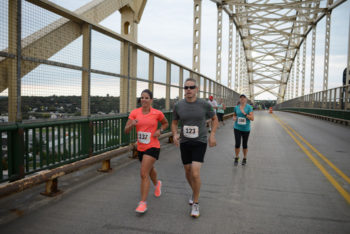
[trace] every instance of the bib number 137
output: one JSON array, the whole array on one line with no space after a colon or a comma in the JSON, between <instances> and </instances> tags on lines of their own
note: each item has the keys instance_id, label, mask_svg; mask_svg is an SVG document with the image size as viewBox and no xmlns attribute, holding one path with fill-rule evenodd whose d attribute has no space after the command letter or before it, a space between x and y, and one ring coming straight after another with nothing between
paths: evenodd
<instances>
[{"instance_id":1,"label":"bib number 137","mask_svg":"<svg viewBox=\"0 0 350 234\"><path fill-rule=\"evenodd\" d=\"M183 133L185 137L190 138L197 138L198 136L199 130L198 126L184 126Z\"/></svg>"},{"instance_id":2,"label":"bib number 137","mask_svg":"<svg viewBox=\"0 0 350 234\"><path fill-rule=\"evenodd\" d=\"M138 141L141 143L145 144L149 144L150 142L151 133L149 132L138 132Z\"/></svg>"}]
</instances>

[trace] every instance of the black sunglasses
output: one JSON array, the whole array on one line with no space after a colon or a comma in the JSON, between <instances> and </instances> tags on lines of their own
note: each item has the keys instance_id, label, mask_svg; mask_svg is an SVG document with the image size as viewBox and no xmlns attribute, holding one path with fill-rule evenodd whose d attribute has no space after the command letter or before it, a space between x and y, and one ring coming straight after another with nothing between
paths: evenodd
<instances>
[{"instance_id":1,"label":"black sunglasses","mask_svg":"<svg viewBox=\"0 0 350 234\"><path fill-rule=\"evenodd\" d=\"M190 89L195 89L197 87L195 86L184 86L184 88L185 90Z\"/></svg>"}]
</instances>

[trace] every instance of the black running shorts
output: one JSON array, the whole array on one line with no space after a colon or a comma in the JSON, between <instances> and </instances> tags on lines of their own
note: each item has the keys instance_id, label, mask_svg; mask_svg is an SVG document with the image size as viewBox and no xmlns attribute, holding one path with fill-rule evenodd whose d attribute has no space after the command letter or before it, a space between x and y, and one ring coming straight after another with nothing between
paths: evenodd
<instances>
[{"instance_id":1,"label":"black running shorts","mask_svg":"<svg viewBox=\"0 0 350 234\"><path fill-rule=\"evenodd\" d=\"M155 158L157 160L159 159L160 149L158 148L151 148L145 151L138 151L138 157L140 162L142 161L144 153L145 154Z\"/></svg>"},{"instance_id":2,"label":"black running shorts","mask_svg":"<svg viewBox=\"0 0 350 234\"><path fill-rule=\"evenodd\" d=\"M222 121L224 121L223 116L224 118L224 113L217 113L218 121L224 122Z\"/></svg>"},{"instance_id":3,"label":"black running shorts","mask_svg":"<svg viewBox=\"0 0 350 234\"><path fill-rule=\"evenodd\" d=\"M194 161L203 163L204 162L204 158L207 146L207 143L200 142L196 141L193 142L189 141L190 142L185 142L180 144L180 148L182 161L184 165L189 164L190 164Z\"/></svg>"}]
</instances>

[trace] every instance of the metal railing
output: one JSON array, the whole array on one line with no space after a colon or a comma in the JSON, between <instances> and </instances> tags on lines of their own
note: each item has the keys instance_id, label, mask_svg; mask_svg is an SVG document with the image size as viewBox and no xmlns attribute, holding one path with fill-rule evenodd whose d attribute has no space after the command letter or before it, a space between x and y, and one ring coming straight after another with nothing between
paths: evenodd
<instances>
[{"instance_id":1,"label":"metal railing","mask_svg":"<svg viewBox=\"0 0 350 234\"><path fill-rule=\"evenodd\" d=\"M92 117L67 120L60 120L40 122L32 122L12 124L0 125L0 143L3 147L0 150L0 182L17 180L27 175L40 171L55 168L67 164L95 155L137 142L135 129L129 134L124 133L125 126L129 116L124 114L116 116ZM172 111L168 111L163 113L170 124L172 120ZM229 114L233 112L234 107L227 107L224 114ZM163 133L170 132L171 123L169 126Z\"/></svg>"},{"instance_id":2,"label":"metal railing","mask_svg":"<svg viewBox=\"0 0 350 234\"><path fill-rule=\"evenodd\" d=\"M347 86L343 86L322 91L306 95L289 100L276 105L273 109L280 110L287 108L307 108L318 109L341 110L350 110L350 85L345 85Z\"/></svg>"},{"instance_id":3,"label":"metal railing","mask_svg":"<svg viewBox=\"0 0 350 234\"><path fill-rule=\"evenodd\" d=\"M274 110L286 111L290 111L304 114L328 120L335 121L339 121L346 124L350 123L350 85L345 85L347 86L343 86L327 90L314 93L283 102L274 106Z\"/></svg>"},{"instance_id":4,"label":"metal railing","mask_svg":"<svg viewBox=\"0 0 350 234\"><path fill-rule=\"evenodd\" d=\"M50 169L108 151L136 142L136 133L134 129L130 134L125 134L124 129L128 118L127 114L117 116L93 117L59 121L34 122L0 125L0 143L3 147L0 150L0 182L7 181L12 181L33 173L46 169ZM169 111L164 113L168 121L172 122L172 112ZM169 133L170 127L164 131Z\"/></svg>"}]
</instances>

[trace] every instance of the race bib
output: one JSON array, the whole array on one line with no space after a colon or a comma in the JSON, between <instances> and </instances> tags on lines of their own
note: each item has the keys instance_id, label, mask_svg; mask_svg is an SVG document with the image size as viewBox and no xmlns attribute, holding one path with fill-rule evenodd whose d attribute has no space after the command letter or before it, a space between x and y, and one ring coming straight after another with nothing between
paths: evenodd
<instances>
[{"instance_id":1,"label":"race bib","mask_svg":"<svg viewBox=\"0 0 350 234\"><path fill-rule=\"evenodd\" d=\"M188 138L197 138L199 135L199 130L198 126L186 126L186 124L183 128L183 135Z\"/></svg>"},{"instance_id":2,"label":"race bib","mask_svg":"<svg viewBox=\"0 0 350 234\"><path fill-rule=\"evenodd\" d=\"M237 123L240 125L246 125L246 118L238 117Z\"/></svg>"},{"instance_id":3,"label":"race bib","mask_svg":"<svg viewBox=\"0 0 350 234\"><path fill-rule=\"evenodd\" d=\"M139 131L138 134L138 142L145 144L149 144L151 139L151 133L149 132L143 132Z\"/></svg>"}]
</instances>

